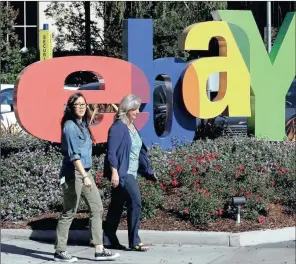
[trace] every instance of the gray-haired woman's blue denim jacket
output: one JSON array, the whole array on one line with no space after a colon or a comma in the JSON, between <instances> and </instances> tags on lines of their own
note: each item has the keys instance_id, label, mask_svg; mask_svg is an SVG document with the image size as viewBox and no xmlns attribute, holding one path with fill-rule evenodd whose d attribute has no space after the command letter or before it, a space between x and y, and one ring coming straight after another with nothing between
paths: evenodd
<instances>
[{"instance_id":1,"label":"gray-haired woman's blue denim jacket","mask_svg":"<svg viewBox=\"0 0 296 264\"><path fill-rule=\"evenodd\" d=\"M61 145L63 156L64 156L62 164L61 176L64 176L69 179L69 177L74 177L75 167L73 161L80 159L82 164L85 169L90 169L92 166L92 140L89 132L85 123L81 121L77 120L78 125L71 120L67 120L65 124L62 133L62 141Z\"/></svg>"}]
</instances>

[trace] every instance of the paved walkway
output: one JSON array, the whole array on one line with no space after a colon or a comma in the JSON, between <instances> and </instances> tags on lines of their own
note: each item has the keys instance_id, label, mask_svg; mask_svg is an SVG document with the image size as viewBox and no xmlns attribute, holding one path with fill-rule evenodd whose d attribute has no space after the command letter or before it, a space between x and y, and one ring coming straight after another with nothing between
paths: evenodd
<instances>
[{"instance_id":1,"label":"paved walkway","mask_svg":"<svg viewBox=\"0 0 296 264\"><path fill-rule=\"evenodd\" d=\"M290 242L263 245L254 247L237 248L227 247L194 246L192 245L154 245L149 252L144 253L125 251L117 251L122 255L117 261L111 262L99 262L106 263L137 264L141 263L146 264L252 264L295 264L295 242ZM38 242L30 240L12 239L2 239L1 244L1 264L30 264L57 263L52 261L53 253L53 245L51 244ZM94 249L87 246L75 245L70 245L68 251L79 258L79 263L88 264L93 263Z\"/></svg>"}]
</instances>

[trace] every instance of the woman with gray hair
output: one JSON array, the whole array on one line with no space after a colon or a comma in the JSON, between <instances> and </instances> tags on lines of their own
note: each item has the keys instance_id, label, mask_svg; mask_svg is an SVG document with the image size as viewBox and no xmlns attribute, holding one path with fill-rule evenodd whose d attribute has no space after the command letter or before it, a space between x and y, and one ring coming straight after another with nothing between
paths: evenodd
<instances>
[{"instance_id":1,"label":"woman with gray hair","mask_svg":"<svg viewBox=\"0 0 296 264\"><path fill-rule=\"evenodd\" d=\"M105 158L104 171L104 176L108 178L112 183L111 200L106 219L103 225L104 233L104 244L106 248L121 249L127 249L119 243L116 233L122 213L124 204L127 203L127 212L129 248L138 251L147 251L148 247L144 245L141 241L138 233L140 220L141 208L141 196L139 187L136 179L138 174L148 179L155 181L157 180L151 167L148 159L146 146L144 145L138 132L133 123L139 113L139 109L142 101L134 95L130 94L123 98L119 106L112 125L109 130L107 145L108 150Z\"/></svg>"}]
</instances>

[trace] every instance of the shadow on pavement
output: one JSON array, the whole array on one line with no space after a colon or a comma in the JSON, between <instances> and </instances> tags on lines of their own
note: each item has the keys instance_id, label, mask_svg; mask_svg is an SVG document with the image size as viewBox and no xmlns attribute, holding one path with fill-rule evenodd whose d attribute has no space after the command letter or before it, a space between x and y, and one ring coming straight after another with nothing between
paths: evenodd
<instances>
[{"instance_id":1,"label":"shadow on pavement","mask_svg":"<svg viewBox=\"0 0 296 264\"><path fill-rule=\"evenodd\" d=\"M20 247L3 243L1 243L1 253L11 254L27 256L38 259L49 261L53 260L53 252L48 252L33 250ZM52 256L50 257L52 258L41 256L38 254L48 255Z\"/></svg>"},{"instance_id":2,"label":"shadow on pavement","mask_svg":"<svg viewBox=\"0 0 296 264\"><path fill-rule=\"evenodd\" d=\"M57 222L58 224L58 219L52 218L54 217L48 217L50 218L45 218L38 220L32 221L28 223L28 226L30 226L32 230L56 230ZM79 219L75 218L72 223L70 229L71 230L87 230L89 227L89 218Z\"/></svg>"}]
</instances>

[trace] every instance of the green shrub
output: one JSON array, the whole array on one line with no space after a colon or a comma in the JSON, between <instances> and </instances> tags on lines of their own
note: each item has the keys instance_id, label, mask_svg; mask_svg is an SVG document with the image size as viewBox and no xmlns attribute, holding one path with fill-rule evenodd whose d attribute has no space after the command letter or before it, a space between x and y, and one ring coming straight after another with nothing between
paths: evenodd
<instances>
[{"instance_id":1,"label":"green shrub","mask_svg":"<svg viewBox=\"0 0 296 264\"><path fill-rule=\"evenodd\" d=\"M142 196L142 218L146 219L155 216L165 201L166 195L176 192L180 201L174 210L176 214L189 220L194 224L204 224L221 217L234 217L235 211L230 202L232 197L244 195L247 199L247 203L242 209L242 217L246 219L257 220L262 216L268 216L269 206L272 203L282 204L286 209L288 213L296 213L295 205L296 171L295 142L271 142L259 140L252 138L220 138L213 140L197 141L191 144L174 144L170 151L160 150L158 146L153 146L149 153L151 163L159 179L160 183L152 183L141 177L138 178ZM1 212L3 220L27 219L45 212L54 211L61 211L62 207L61 191L58 187L58 176L62 159L60 149L47 142L29 136L9 135L0 139L6 154L2 159L1 168L2 191L1 204ZM93 175L99 188L103 193L103 203L105 207L109 205L111 188L110 182L103 175L103 168L106 146L102 144L97 146L93 159ZM82 202L80 209L87 208Z\"/></svg>"},{"instance_id":2,"label":"green shrub","mask_svg":"<svg viewBox=\"0 0 296 264\"><path fill-rule=\"evenodd\" d=\"M234 208L230 208L231 197L245 195L247 199L247 204L243 207L242 216L246 219L256 220L260 216L268 214L268 205L271 203L280 203L284 205L289 212L295 212L295 196L291 195L291 191L295 189L295 168L296 158L293 154L295 150L295 145L291 142L272 142L262 141L252 138L221 138L216 140L198 141L184 147L177 146L171 153L163 154L167 161L163 166L161 161L157 167L164 173L163 184L172 188L178 188L182 199L179 210L188 212L187 216L194 224L199 223L205 223L218 217L216 211L222 208L229 214L233 214ZM163 161L163 156L158 158Z\"/></svg>"},{"instance_id":3,"label":"green shrub","mask_svg":"<svg viewBox=\"0 0 296 264\"><path fill-rule=\"evenodd\" d=\"M162 207L164 200L164 194L159 184L147 180L139 176L138 180L141 193L142 209L141 218L144 219L150 218L155 216L160 208Z\"/></svg>"},{"instance_id":4,"label":"green shrub","mask_svg":"<svg viewBox=\"0 0 296 264\"><path fill-rule=\"evenodd\" d=\"M1 179L2 185L1 208L2 220L21 220L40 215L42 213L56 210L57 208L61 208L61 203L60 190L58 186L58 176L60 168L61 158L61 154L54 149L52 149L46 153L41 150L30 151L28 150L16 153L2 160L1 165Z\"/></svg>"},{"instance_id":5,"label":"green shrub","mask_svg":"<svg viewBox=\"0 0 296 264\"><path fill-rule=\"evenodd\" d=\"M38 139L24 132L25 133L15 133L17 134L9 133L3 133L0 140L1 144L1 158L4 158L11 154L21 152L27 150L33 151L38 150L46 150L50 144L49 142Z\"/></svg>"}]
</instances>

